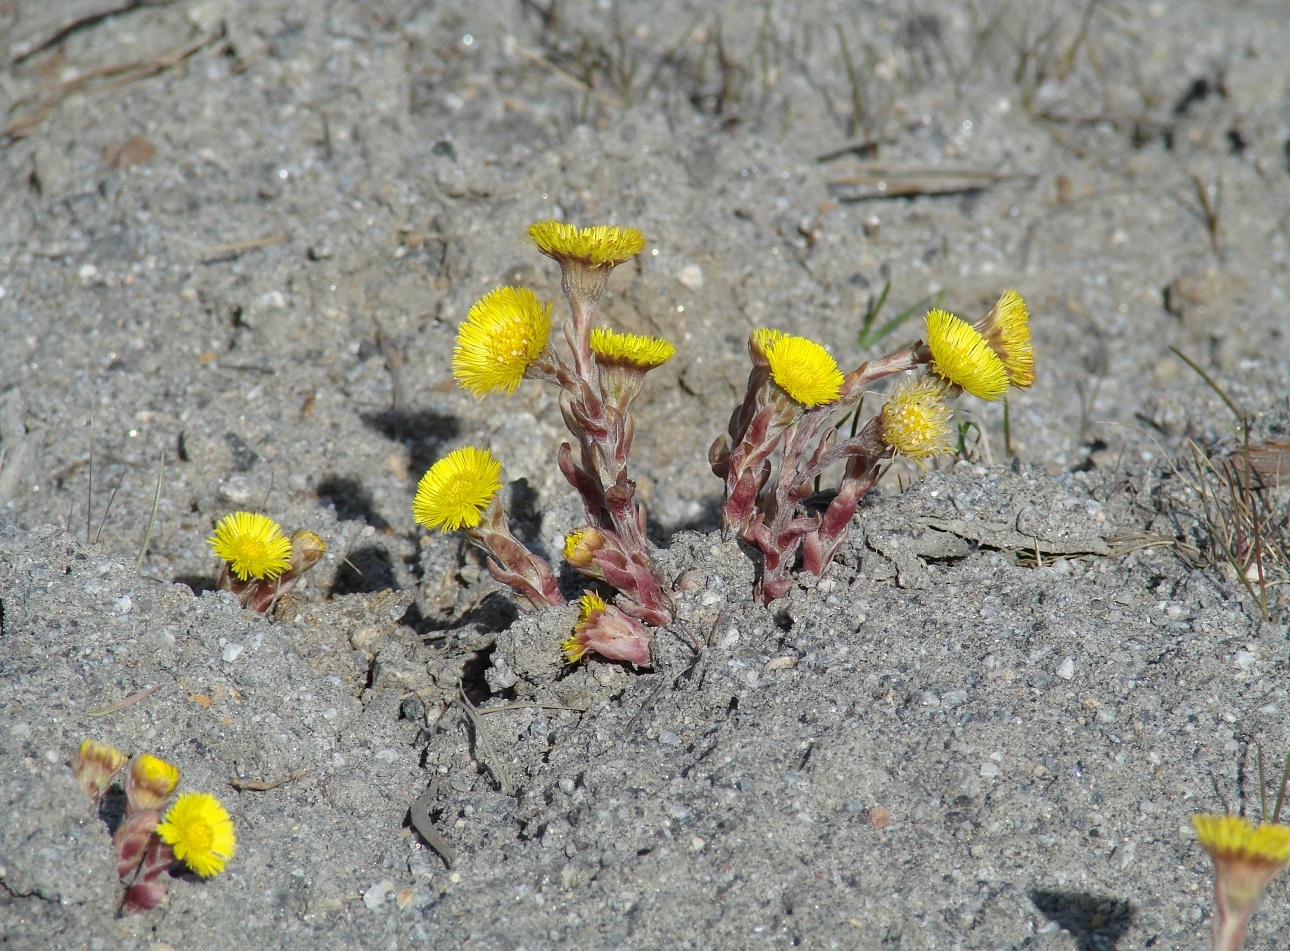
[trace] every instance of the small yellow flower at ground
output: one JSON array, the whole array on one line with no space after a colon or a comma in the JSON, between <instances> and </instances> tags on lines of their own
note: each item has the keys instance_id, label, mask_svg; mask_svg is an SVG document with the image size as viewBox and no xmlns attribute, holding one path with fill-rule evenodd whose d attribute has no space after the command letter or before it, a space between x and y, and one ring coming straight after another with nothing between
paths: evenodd
<instances>
[{"instance_id":1,"label":"small yellow flower at ground","mask_svg":"<svg viewBox=\"0 0 1290 951\"><path fill-rule=\"evenodd\" d=\"M125 788L128 803L132 810L158 809L174 791L180 779L180 772L177 766L149 754L143 754L136 757L131 763L125 779Z\"/></svg>"},{"instance_id":2,"label":"small yellow flower at ground","mask_svg":"<svg viewBox=\"0 0 1290 951\"><path fill-rule=\"evenodd\" d=\"M283 536L280 526L270 518L259 513L237 512L220 519L208 542L217 557L226 562L231 572L244 582L252 577L271 580L282 574L290 566L291 540Z\"/></svg>"},{"instance_id":3,"label":"small yellow flower at ground","mask_svg":"<svg viewBox=\"0 0 1290 951\"><path fill-rule=\"evenodd\" d=\"M640 253L645 244L644 235L635 228L600 225L583 228L549 219L529 225L528 235L541 252L561 263L581 262L589 265L615 267Z\"/></svg>"},{"instance_id":4,"label":"small yellow flower at ground","mask_svg":"<svg viewBox=\"0 0 1290 951\"><path fill-rule=\"evenodd\" d=\"M963 320L941 309L933 309L926 315L927 345L932 355L931 370L944 379L959 386L965 391L984 400L993 401L1002 396L1008 388L1009 378L1005 365L978 330Z\"/></svg>"},{"instance_id":5,"label":"small yellow flower at ground","mask_svg":"<svg viewBox=\"0 0 1290 951\"><path fill-rule=\"evenodd\" d=\"M921 377L903 380L894 388L881 412L882 440L899 454L918 460L945 454L952 450L950 418L951 412L945 401L945 385L936 378Z\"/></svg>"},{"instance_id":6,"label":"small yellow flower at ground","mask_svg":"<svg viewBox=\"0 0 1290 951\"><path fill-rule=\"evenodd\" d=\"M784 332L771 328L757 328L751 333L750 342L763 352L767 352L776 342L786 336Z\"/></svg>"},{"instance_id":7,"label":"small yellow flower at ground","mask_svg":"<svg viewBox=\"0 0 1290 951\"><path fill-rule=\"evenodd\" d=\"M527 288L501 287L489 292L472 306L460 328L452 360L453 375L461 387L479 398L496 391L513 392L529 368L540 356L547 345L551 326L551 302L543 303Z\"/></svg>"},{"instance_id":8,"label":"small yellow flower at ground","mask_svg":"<svg viewBox=\"0 0 1290 951\"><path fill-rule=\"evenodd\" d=\"M1239 816L1198 814L1191 817L1199 842L1214 862L1220 890L1232 909L1239 912L1257 902L1269 882L1290 864L1290 826L1275 824L1262 824L1256 827Z\"/></svg>"},{"instance_id":9,"label":"small yellow flower at ground","mask_svg":"<svg viewBox=\"0 0 1290 951\"><path fill-rule=\"evenodd\" d=\"M666 339L628 333L620 333L604 327L592 329L590 336L590 347L601 363L624 365L645 370L653 369L665 363L675 355L677 349Z\"/></svg>"},{"instance_id":10,"label":"small yellow flower at ground","mask_svg":"<svg viewBox=\"0 0 1290 951\"><path fill-rule=\"evenodd\" d=\"M1029 316L1025 302L1016 290L1008 289L989 312L974 325L1002 361L1013 386L1024 388L1031 386L1035 381L1034 355L1029 326Z\"/></svg>"},{"instance_id":11,"label":"small yellow flower at ground","mask_svg":"<svg viewBox=\"0 0 1290 951\"><path fill-rule=\"evenodd\" d=\"M586 630L590 623L606 611L607 603L594 592L584 592L579 601L579 616L570 636L562 644L562 651L568 663L575 663L585 655L590 645Z\"/></svg>"},{"instance_id":12,"label":"small yellow flower at ground","mask_svg":"<svg viewBox=\"0 0 1290 951\"><path fill-rule=\"evenodd\" d=\"M806 338L783 334L772 339L766 350L772 379L790 398L808 408L834 402L840 394L843 378L836 362L823 346Z\"/></svg>"},{"instance_id":13,"label":"small yellow flower at ground","mask_svg":"<svg viewBox=\"0 0 1290 951\"><path fill-rule=\"evenodd\" d=\"M433 465L424 475L418 485L413 503L413 514L416 521L427 528L439 528L443 532L474 527L480 523L482 514L502 487L500 480L501 464L488 450L474 447L466 447L448 454Z\"/></svg>"},{"instance_id":14,"label":"small yellow flower at ground","mask_svg":"<svg viewBox=\"0 0 1290 951\"><path fill-rule=\"evenodd\" d=\"M97 801L103 792L111 783L114 777L126 763L128 758L116 749L91 739L84 739L73 762L74 775L88 796Z\"/></svg>"},{"instance_id":15,"label":"small yellow flower at ground","mask_svg":"<svg viewBox=\"0 0 1290 951\"><path fill-rule=\"evenodd\" d=\"M203 793L188 793L178 798L156 830L161 839L172 847L176 857L205 879L223 872L227 861L234 856L236 849L236 837L233 822L228 813L214 796Z\"/></svg>"}]
</instances>

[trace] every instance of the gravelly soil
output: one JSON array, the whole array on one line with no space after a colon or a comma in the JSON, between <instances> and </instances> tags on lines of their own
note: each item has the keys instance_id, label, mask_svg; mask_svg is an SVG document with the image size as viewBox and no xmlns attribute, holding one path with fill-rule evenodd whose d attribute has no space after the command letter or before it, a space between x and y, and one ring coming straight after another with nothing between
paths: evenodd
<instances>
[{"instance_id":1,"label":"gravelly soil","mask_svg":"<svg viewBox=\"0 0 1290 951\"><path fill-rule=\"evenodd\" d=\"M107 3L0 7L0 167L0 795L12 820L0 830L0 931L13 946L333 946L656 947L1160 948L1201 946L1208 931L1210 868L1186 821L1194 811L1257 808L1254 743L1275 761L1287 747L1287 634L1274 590L1270 622L1231 572L1190 554L1207 541L1187 441L1220 455L1240 445L1231 410L1169 347L1184 351L1254 418L1252 440L1286 439L1290 364L1286 333L1290 25L1278 4L1158 3L1083 11L1045 4L721 3L530 4L198 1L94 17ZM553 464L562 424L553 393L527 382L516 397L476 400L454 388L448 361L458 322L478 295L504 281L558 297L558 273L522 239L526 223L545 217L640 226L648 249L614 274L604 316L619 329L668 336L679 355L648 380L632 463L667 573L681 586L681 624L659 637L656 673L559 661L568 611L522 617L455 537L418 533L408 510L417 477L448 449L486 441L503 461L522 534L550 553L579 515ZM975 317L1007 286L1023 292L1032 312L1040 381L1002 407L964 404L969 460L895 472L865 505L835 569L766 609L751 605L752 561L714 531L720 488L704 458L744 386L747 331L767 324L822 340L847 368L913 339L931 302ZM121 921L107 829L72 781L67 761L84 735L178 762L187 788L216 791L237 819L240 851L224 877L174 880L163 909ZM215 518L244 507L323 535L332 552L270 622L216 594L207 538ZM1256 917L1249 947L1290 945L1282 882ZM458 857L450 869L409 824L409 806L429 791L433 820ZM864 312L889 288L875 327L908 309L914 316L875 345L857 344ZM135 572L161 459L161 492L149 550ZM287 778L273 790L236 792L228 782ZM464 714L457 683L482 710L482 732ZM104 716L91 713L155 685L156 692Z\"/></svg>"}]
</instances>

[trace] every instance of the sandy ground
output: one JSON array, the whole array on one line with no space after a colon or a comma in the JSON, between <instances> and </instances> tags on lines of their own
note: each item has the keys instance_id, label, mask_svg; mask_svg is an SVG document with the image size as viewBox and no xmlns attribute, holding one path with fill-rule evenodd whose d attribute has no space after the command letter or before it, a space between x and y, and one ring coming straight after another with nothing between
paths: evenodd
<instances>
[{"instance_id":1,"label":"sandy ground","mask_svg":"<svg viewBox=\"0 0 1290 951\"><path fill-rule=\"evenodd\" d=\"M753 2L107 2L11 3L0 15L0 801L0 932L12 947L455 946L500 947L1176 948L1206 943L1212 878L1187 820L1194 811L1258 811L1256 747L1275 763L1290 745L1285 614L1274 587L1267 617L1226 565L1211 563L1191 444L1220 457L1241 444L1234 412L1170 347L1186 353L1251 419L1255 444L1290 438L1287 253L1290 200L1290 25L1279 2L1125 4ZM503 460L522 534L550 553L579 516L553 462L562 430L557 400L536 382L481 402L455 388L448 363L458 324L475 298L503 281L558 298L559 273L523 240L525 225L543 217L641 227L647 250L614 274L604 316L618 329L667 336L679 355L648 380L632 464L668 576L681 580L679 620L710 645L698 656L678 627L659 636L656 671L560 663L568 611L521 616L458 538L419 531L409 515L415 480L450 448L485 443ZM965 459L894 471L862 509L836 567L765 610L752 604L753 562L715 530L720 491L705 455L743 389L748 331L769 325L822 340L847 368L913 340L932 303L975 317L1008 286L1023 292L1032 313L1040 380L1003 407L964 400ZM67 763L85 735L176 761L187 788L217 793L238 822L239 852L223 877L177 877L162 909L120 920L108 827L74 784ZM324 536L331 553L270 621L218 594L207 538L220 515L246 507ZM1256 917L1249 948L1290 947L1284 881ZM456 855L450 868L409 821L418 801ZM155 523L142 565L137 562L161 472Z\"/></svg>"}]
</instances>

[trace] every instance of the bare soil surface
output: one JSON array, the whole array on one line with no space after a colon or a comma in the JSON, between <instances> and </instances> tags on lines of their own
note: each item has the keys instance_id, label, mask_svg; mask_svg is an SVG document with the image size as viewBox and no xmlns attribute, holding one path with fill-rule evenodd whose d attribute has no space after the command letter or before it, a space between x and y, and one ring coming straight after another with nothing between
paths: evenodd
<instances>
[{"instance_id":1,"label":"bare soil surface","mask_svg":"<svg viewBox=\"0 0 1290 951\"><path fill-rule=\"evenodd\" d=\"M1188 817L1198 811L1259 813L1257 748L1271 773L1290 747L1289 648L1281 588L1237 567L1223 553L1252 540L1224 529L1223 482L1196 459L1236 461L1257 450L1267 532L1258 544L1285 542L1280 462L1290 436L1290 22L1281 3L185 1L0 3L0 933L11 947L709 947L1126 949L1205 946L1212 911L1210 866ZM658 635L655 670L562 662L570 609L524 615L454 535L427 534L411 521L416 480L435 459L462 445L489 445L504 467L520 536L546 555L581 518L554 462L563 433L558 398L527 381L514 396L477 400L454 386L450 358L458 324L479 295L503 282L559 300L559 272L523 239L531 221L632 224L647 250L613 275L603 317L618 329L668 337L679 353L650 377L639 407L632 465L679 621ZM1003 404L957 403L962 457L927 470L898 464L862 506L836 565L765 609L752 602L755 561L717 530L721 485L707 467L747 375L747 333L760 325L823 341L846 369L914 341L933 305L975 318L1007 287L1028 300L1038 362L1038 383ZM69 762L88 735L128 752L153 752L181 766L184 789L214 792L234 814L239 849L224 876L170 880L168 902L142 917L117 918L120 893L107 824L72 780ZM327 540L330 553L271 619L214 590L213 523L229 511L260 511ZM1272 887L1247 947L1290 947L1285 882ZM1265 580L1287 576L1268 546Z\"/></svg>"}]
</instances>

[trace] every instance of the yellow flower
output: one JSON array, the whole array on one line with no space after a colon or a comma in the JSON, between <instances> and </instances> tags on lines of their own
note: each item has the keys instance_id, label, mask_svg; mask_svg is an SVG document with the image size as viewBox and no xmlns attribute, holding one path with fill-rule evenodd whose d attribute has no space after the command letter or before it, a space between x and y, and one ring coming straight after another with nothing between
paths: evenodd
<instances>
[{"instance_id":1,"label":"yellow flower","mask_svg":"<svg viewBox=\"0 0 1290 951\"><path fill-rule=\"evenodd\" d=\"M1025 302L1016 290L1008 289L989 312L973 325L980 333L1003 362L1012 385L1023 389L1031 386L1035 380L1034 355L1029 326L1029 317Z\"/></svg>"},{"instance_id":2,"label":"yellow flower","mask_svg":"<svg viewBox=\"0 0 1290 951\"><path fill-rule=\"evenodd\" d=\"M1215 935L1228 934L1238 937L1244 933L1245 924L1269 884L1290 862L1290 827L1278 824L1263 824L1255 827L1239 816L1198 814L1191 817L1199 842L1214 862L1216 899L1219 911L1215 919ZM1235 944L1215 944L1215 947L1239 947L1239 941Z\"/></svg>"},{"instance_id":3,"label":"yellow flower","mask_svg":"<svg viewBox=\"0 0 1290 951\"><path fill-rule=\"evenodd\" d=\"M178 798L156 830L161 839L172 847L176 857L204 879L224 872L226 862L234 856L236 848L236 837L232 819L216 798L206 793L188 793Z\"/></svg>"},{"instance_id":4,"label":"yellow flower","mask_svg":"<svg viewBox=\"0 0 1290 951\"><path fill-rule=\"evenodd\" d=\"M750 336L750 343L753 343L759 349L764 352L768 351L776 342L786 336L785 332L770 328L756 328Z\"/></svg>"},{"instance_id":5,"label":"yellow flower","mask_svg":"<svg viewBox=\"0 0 1290 951\"><path fill-rule=\"evenodd\" d=\"M941 309L933 309L926 315L927 343L932 355L931 371L980 399L994 401L1005 393L1010 382L1005 365L978 330L961 319Z\"/></svg>"},{"instance_id":6,"label":"yellow flower","mask_svg":"<svg viewBox=\"0 0 1290 951\"><path fill-rule=\"evenodd\" d=\"M590 347L601 363L622 364L645 370L653 369L665 363L675 355L676 349L669 341L661 338L616 332L608 328L599 327L592 330L590 337Z\"/></svg>"},{"instance_id":7,"label":"yellow flower","mask_svg":"<svg viewBox=\"0 0 1290 951\"><path fill-rule=\"evenodd\" d=\"M843 377L834 359L820 344L805 338L784 334L770 338L776 331L762 331L762 341L770 339L766 352L772 379L790 398L808 408L833 402L838 398L843 381Z\"/></svg>"},{"instance_id":8,"label":"yellow flower","mask_svg":"<svg viewBox=\"0 0 1290 951\"><path fill-rule=\"evenodd\" d=\"M174 791L180 779L180 771L176 766L155 756L143 753L133 760L127 773L124 784L130 811L158 809Z\"/></svg>"},{"instance_id":9,"label":"yellow flower","mask_svg":"<svg viewBox=\"0 0 1290 951\"><path fill-rule=\"evenodd\" d=\"M549 219L529 225L528 235L541 252L563 264L576 261L591 265L615 267L639 253L645 246L645 236L636 228L599 225L580 229L573 225Z\"/></svg>"},{"instance_id":10,"label":"yellow flower","mask_svg":"<svg viewBox=\"0 0 1290 951\"><path fill-rule=\"evenodd\" d=\"M533 292L525 288L501 287L491 291L473 305L460 329L452 360L453 374L460 386L478 397L501 390L513 392L529 368L539 357L547 345L551 326L551 303L542 304Z\"/></svg>"},{"instance_id":11,"label":"yellow flower","mask_svg":"<svg viewBox=\"0 0 1290 951\"><path fill-rule=\"evenodd\" d=\"M587 644L584 639L580 639L576 632L562 642L561 649L568 663L576 663L584 656L587 650Z\"/></svg>"},{"instance_id":12,"label":"yellow flower","mask_svg":"<svg viewBox=\"0 0 1290 951\"><path fill-rule=\"evenodd\" d=\"M280 526L270 518L259 513L237 512L222 518L217 524L214 533L208 540L216 556L228 564L229 570L244 582L252 577L272 580L290 567L291 541L282 534Z\"/></svg>"},{"instance_id":13,"label":"yellow flower","mask_svg":"<svg viewBox=\"0 0 1290 951\"><path fill-rule=\"evenodd\" d=\"M428 528L438 527L444 532L464 528L472 528L479 524L482 513L501 488L501 463L487 450L474 447L466 447L448 454L433 465L424 475L418 485L413 504L413 512L416 522Z\"/></svg>"},{"instance_id":14,"label":"yellow flower","mask_svg":"<svg viewBox=\"0 0 1290 951\"><path fill-rule=\"evenodd\" d=\"M945 385L937 379L926 377L902 380L893 390L881 412L882 440L898 453L917 460L948 453L952 449L950 420L951 412L945 401Z\"/></svg>"},{"instance_id":15,"label":"yellow flower","mask_svg":"<svg viewBox=\"0 0 1290 951\"><path fill-rule=\"evenodd\" d=\"M84 739L81 744L73 763L74 774L87 795L96 801L111 783L113 778L127 762L127 757L115 749L91 739Z\"/></svg>"}]
</instances>

